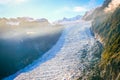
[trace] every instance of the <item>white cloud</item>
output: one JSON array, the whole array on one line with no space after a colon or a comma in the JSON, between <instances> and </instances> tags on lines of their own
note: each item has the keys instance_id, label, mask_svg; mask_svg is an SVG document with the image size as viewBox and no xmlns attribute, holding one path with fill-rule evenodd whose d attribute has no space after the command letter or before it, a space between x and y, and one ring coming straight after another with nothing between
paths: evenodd
<instances>
[{"instance_id":1,"label":"white cloud","mask_svg":"<svg viewBox=\"0 0 120 80\"><path fill-rule=\"evenodd\" d=\"M97 0L90 0L88 3L82 6L77 6L73 8L73 11L76 12L85 12L96 7L97 5L98 7L97 2Z\"/></svg>"},{"instance_id":2,"label":"white cloud","mask_svg":"<svg viewBox=\"0 0 120 80\"><path fill-rule=\"evenodd\" d=\"M109 3L108 7L106 7L104 11L107 12L113 12L120 4L120 0L113 0Z\"/></svg>"},{"instance_id":3,"label":"white cloud","mask_svg":"<svg viewBox=\"0 0 120 80\"><path fill-rule=\"evenodd\" d=\"M28 0L14 0L18 3L26 2Z\"/></svg>"},{"instance_id":4,"label":"white cloud","mask_svg":"<svg viewBox=\"0 0 120 80\"><path fill-rule=\"evenodd\" d=\"M83 12L87 11L87 9L83 7L77 6L78 7L74 7L73 10L75 12Z\"/></svg>"},{"instance_id":5,"label":"white cloud","mask_svg":"<svg viewBox=\"0 0 120 80\"><path fill-rule=\"evenodd\" d=\"M2 5L9 4L19 4L27 1L29 0L0 0L0 4L4 4Z\"/></svg>"},{"instance_id":6,"label":"white cloud","mask_svg":"<svg viewBox=\"0 0 120 80\"><path fill-rule=\"evenodd\" d=\"M74 7L70 8L72 7L64 7L60 9L58 9L54 12L58 14L66 12L86 12L88 10L86 8L79 6Z\"/></svg>"}]
</instances>

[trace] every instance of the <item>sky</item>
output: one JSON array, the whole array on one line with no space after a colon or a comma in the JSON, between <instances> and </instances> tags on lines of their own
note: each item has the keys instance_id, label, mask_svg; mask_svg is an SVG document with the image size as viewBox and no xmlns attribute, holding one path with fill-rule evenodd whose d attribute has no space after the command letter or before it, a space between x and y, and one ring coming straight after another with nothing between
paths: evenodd
<instances>
[{"instance_id":1,"label":"sky","mask_svg":"<svg viewBox=\"0 0 120 80\"><path fill-rule=\"evenodd\" d=\"M58 20L58 19L62 19L63 17L67 17L67 18L76 16L77 15L84 15L85 12L98 6L103 5L101 4L105 1L103 0L0 0L0 18L6 17L7 18L24 17L26 17L39 18L37 19L41 18L45 18L51 21Z\"/></svg>"}]
</instances>

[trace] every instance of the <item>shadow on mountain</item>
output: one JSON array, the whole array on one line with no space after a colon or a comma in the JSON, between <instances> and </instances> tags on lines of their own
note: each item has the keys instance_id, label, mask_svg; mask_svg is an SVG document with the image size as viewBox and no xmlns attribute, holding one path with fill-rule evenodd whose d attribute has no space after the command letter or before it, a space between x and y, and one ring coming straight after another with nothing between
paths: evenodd
<instances>
[{"instance_id":1,"label":"shadow on mountain","mask_svg":"<svg viewBox=\"0 0 120 80\"><path fill-rule=\"evenodd\" d=\"M0 78L3 78L12 74L13 74L19 70L23 68L34 61L35 60L39 58L46 52L54 46L52 45L55 45L60 36L62 31L59 31L53 34L50 34L46 35L32 38L30 37L25 38L21 40L17 40L11 39L13 40L7 39L0 39L0 72L3 72L1 73L0 74Z\"/></svg>"}]
</instances>

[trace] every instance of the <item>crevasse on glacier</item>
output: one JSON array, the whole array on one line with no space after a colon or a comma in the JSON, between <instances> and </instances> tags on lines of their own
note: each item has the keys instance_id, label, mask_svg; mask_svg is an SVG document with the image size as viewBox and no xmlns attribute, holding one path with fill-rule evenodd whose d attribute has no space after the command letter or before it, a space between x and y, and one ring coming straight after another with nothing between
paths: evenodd
<instances>
[{"instance_id":1,"label":"crevasse on glacier","mask_svg":"<svg viewBox=\"0 0 120 80\"><path fill-rule=\"evenodd\" d=\"M19 71L15 74L5 79L5 80L9 80L14 78L16 80L74 80L80 77L83 77L84 75L89 73L89 67L96 63L99 59L100 55L98 49L99 51L100 46L99 45L92 34L90 30L91 24L91 22L87 22L80 20L79 22L71 23L72 24L67 24L65 25L66 27L62 34L62 35L55 46L44 55L43 56L43 57L37 60L32 64L28 66L20 71ZM82 78L83 79L86 77Z\"/></svg>"}]
</instances>

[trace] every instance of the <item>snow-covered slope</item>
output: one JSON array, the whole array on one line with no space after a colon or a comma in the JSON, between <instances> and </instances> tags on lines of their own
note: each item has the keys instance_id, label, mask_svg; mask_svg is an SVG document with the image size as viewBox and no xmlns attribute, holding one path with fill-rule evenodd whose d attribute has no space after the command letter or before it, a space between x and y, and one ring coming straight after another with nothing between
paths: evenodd
<instances>
[{"instance_id":1,"label":"snow-covered slope","mask_svg":"<svg viewBox=\"0 0 120 80\"><path fill-rule=\"evenodd\" d=\"M98 51L100 47L99 45L92 34L90 30L91 22L86 22L81 20L81 21L74 24L66 25L64 26L67 26L64 31L62 35L56 45L50 50L41 58L35 61L35 62L24 69L9 77L4 80L13 80L11 79L20 80L74 80L80 77L83 77L82 79L86 79L83 76L88 74L89 72L89 68L90 66L95 64L99 59L99 56L95 56L100 54L94 54L100 52Z\"/></svg>"}]
</instances>

